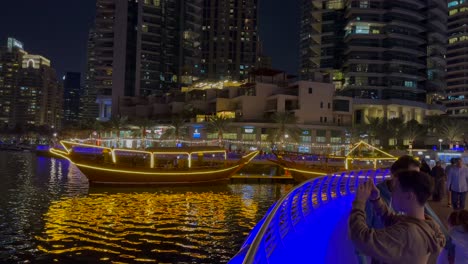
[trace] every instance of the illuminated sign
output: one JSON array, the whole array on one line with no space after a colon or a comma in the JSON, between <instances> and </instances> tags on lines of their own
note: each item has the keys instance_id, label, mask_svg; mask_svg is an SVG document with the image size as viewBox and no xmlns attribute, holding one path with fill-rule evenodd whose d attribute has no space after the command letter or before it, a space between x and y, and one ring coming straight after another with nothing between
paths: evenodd
<instances>
[{"instance_id":1,"label":"illuminated sign","mask_svg":"<svg viewBox=\"0 0 468 264\"><path fill-rule=\"evenodd\" d=\"M311 135L311 131L309 130L302 130L302 135L305 136L310 136Z\"/></svg>"},{"instance_id":2,"label":"illuminated sign","mask_svg":"<svg viewBox=\"0 0 468 264\"><path fill-rule=\"evenodd\" d=\"M201 137L201 133L200 133L198 128L196 128L193 133L193 138L196 139L200 139Z\"/></svg>"},{"instance_id":3,"label":"illuminated sign","mask_svg":"<svg viewBox=\"0 0 468 264\"><path fill-rule=\"evenodd\" d=\"M243 129L245 134L252 134L256 132L255 128L253 127L244 127Z\"/></svg>"}]
</instances>

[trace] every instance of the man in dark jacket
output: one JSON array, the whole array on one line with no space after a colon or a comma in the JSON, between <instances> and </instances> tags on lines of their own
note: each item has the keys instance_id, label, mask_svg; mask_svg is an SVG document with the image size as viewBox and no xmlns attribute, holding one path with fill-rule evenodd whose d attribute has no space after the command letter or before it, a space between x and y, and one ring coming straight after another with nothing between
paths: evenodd
<instances>
[{"instance_id":1,"label":"man in dark jacket","mask_svg":"<svg viewBox=\"0 0 468 264\"><path fill-rule=\"evenodd\" d=\"M431 170L430 167L424 159L423 159L421 163L420 171L426 173L426 174L430 174Z\"/></svg>"},{"instance_id":2,"label":"man in dark jacket","mask_svg":"<svg viewBox=\"0 0 468 264\"><path fill-rule=\"evenodd\" d=\"M444 189L445 172L441 165L441 161L437 161L435 166L432 168L430 176L431 175L432 176L434 183L434 189L432 197L434 201L438 201L437 202L441 200L443 195Z\"/></svg>"}]
</instances>

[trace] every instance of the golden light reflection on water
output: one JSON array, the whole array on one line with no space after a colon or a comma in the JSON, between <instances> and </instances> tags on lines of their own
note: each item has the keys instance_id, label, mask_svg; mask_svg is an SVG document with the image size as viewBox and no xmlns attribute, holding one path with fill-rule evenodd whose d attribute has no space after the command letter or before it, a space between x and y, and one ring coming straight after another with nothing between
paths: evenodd
<instances>
[{"instance_id":1,"label":"golden light reflection on water","mask_svg":"<svg viewBox=\"0 0 468 264\"><path fill-rule=\"evenodd\" d=\"M234 245L233 236L239 236L238 232L247 235L259 219L257 202L252 199L233 194L227 191L218 193L212 192L153 193L147 192L138 193L92 194L83 197L65 198L52 203L43 218L45 223L43 234L37 237L39 250L48 254L71 257L81 254L84 258L106 262L114 261L163 262L185 262L212 263L214 254L226 262L240 246Z\"/></svg>"}]
</instances>

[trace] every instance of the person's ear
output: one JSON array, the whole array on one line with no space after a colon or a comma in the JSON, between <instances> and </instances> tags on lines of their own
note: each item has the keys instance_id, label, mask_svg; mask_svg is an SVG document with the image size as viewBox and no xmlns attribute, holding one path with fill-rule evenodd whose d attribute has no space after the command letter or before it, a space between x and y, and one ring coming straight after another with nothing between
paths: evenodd
<instances>
[{"instance_id":1,"label":"person's ear","mask_svg":"<svg viewBox=\"0 0 468 264\"><path fill-rule=\"evenodd\" d=\"M416 199L416 195L412 192L405 192L405 199L409 201L412 201Z\"/></svg>"}]
</instances>

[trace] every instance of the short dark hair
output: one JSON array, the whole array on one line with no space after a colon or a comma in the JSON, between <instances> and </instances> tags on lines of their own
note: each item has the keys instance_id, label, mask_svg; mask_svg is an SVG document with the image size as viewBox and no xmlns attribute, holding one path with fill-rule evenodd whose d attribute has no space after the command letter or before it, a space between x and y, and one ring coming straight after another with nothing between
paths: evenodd
<instances>
[{"instance_id":1,"label":"short dark hair","mask_svg":"<svg viewBox=\"0 0 468 264\"><path fill-rule=\"evenodd\" d=\"M429 175L423 172L413 171L405 170L407 171L402 171L398 172L395 176L398 180L400 186L403 191L408 192L412 192L415 194L420 205L424 205L430 197L432 193L432 183L431 179Z\"/></svg>"},{"instance_id":2,"label":"short dark hair","mask_svg":"<svg viewBox=\"0 0 468 264\"><path fill-rule=\"evenodd\" d=\"M403 155L405 156L402 156L392 164L391 169L390 169L392 174L394 174L400 171L407 170L408 170L410 166L413 166L420 167L420 162L413 157L408 155Z\"/></svg>"}]
</instances>

